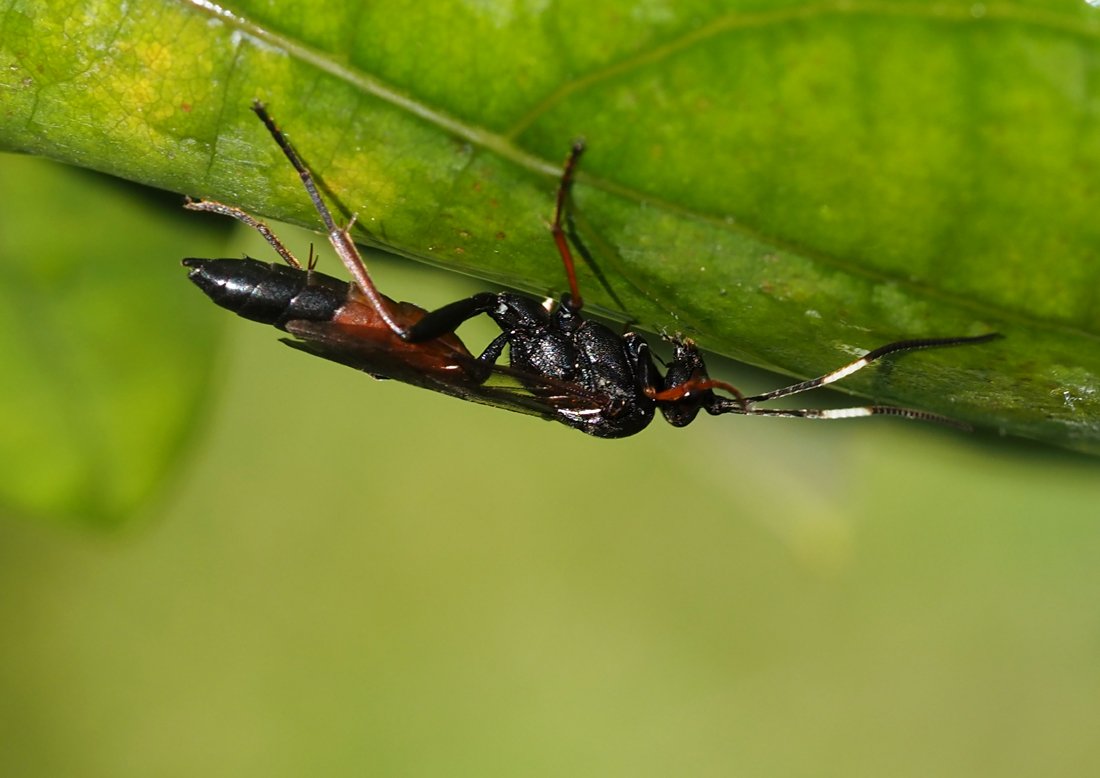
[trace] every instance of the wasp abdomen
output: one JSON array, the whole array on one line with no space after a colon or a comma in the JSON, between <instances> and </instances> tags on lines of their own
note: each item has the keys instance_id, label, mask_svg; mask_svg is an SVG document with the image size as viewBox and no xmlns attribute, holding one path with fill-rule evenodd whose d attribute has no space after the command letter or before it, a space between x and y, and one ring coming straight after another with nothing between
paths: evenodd
<instances>
[{"instance_id":1,"label":"wasp abdomen","mask_svg":"<svg viewBox=\"0 0 1100 778\"><path fill-rule=\"evenodd\" d=\"M249 258L198 259L186 258L182 264L190 268L189 278L218 305L248 319L282 328L291 320L330 321L347 300L350 285L330 276L278 264L270 264Z\"/></svg>"}]
</instances>

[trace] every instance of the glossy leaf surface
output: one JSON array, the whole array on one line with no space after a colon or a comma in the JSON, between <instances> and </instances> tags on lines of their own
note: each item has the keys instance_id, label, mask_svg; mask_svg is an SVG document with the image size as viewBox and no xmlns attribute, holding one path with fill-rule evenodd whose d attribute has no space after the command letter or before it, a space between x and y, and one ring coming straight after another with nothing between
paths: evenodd
<instances>
[{"instance_id":1,"label":"glossy leaf surface","mask_svg":"<svg viewBox=\"0 0 1100 778\"><path fill-rule=\"evenodd\" d=\"M307 224L316 223L295 178L247 108L252 98L263 98L349 213L358 213L362 237L417 257L539 293L562 289L561 272L546 232L556 171L571 138L583 134L590 148L575 195L579 227L629 319L692 335L706 348L802 376L826 371L858 352L897 338L1003 332L999 344L906 357L887 369L853 377L848 386L884 401L941 411L980 425L1089 451L1100 449L1100 368L1097 247L1100 236L1100 134L1097 62L1100 11L1083 2L930 2L440 3L416 8L400 3L35 2L9 3L0 30L1 144ZM582 280L593 301L614 309L613 299L587 273Z\"/></svg>"}]
</instances>

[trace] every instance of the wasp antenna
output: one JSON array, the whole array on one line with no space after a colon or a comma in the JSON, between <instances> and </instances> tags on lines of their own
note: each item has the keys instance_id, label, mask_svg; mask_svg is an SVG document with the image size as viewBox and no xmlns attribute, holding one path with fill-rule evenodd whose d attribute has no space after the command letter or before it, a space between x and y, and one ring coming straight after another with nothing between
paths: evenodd
<instances>
[{"instance_id":1,"label":"wasp antenna","mask_svg":"<svg viewBox=\"0 0 1100 778\"><path fill-rule=\"evenodd\" d=\"M862 357L822 376L758 395L746 398L749 403L757 403L797 394L834 383L855 373L872 363L888 355L926 349L987 342L1002 337L999 333L988 333L980 336L921 339L912 339L894 342L869 351Z\"/></svg>"},{"instance_id":2,"label":"wasp antenna","mask_svg":"<svg viewBox=\"0 0 1100 778\"><path fill-rule=\"evenodd\" d=\"M894 406L873 405L828 409L762 409L750 405L746 410L729 400L727 405L711 413L733 413L742 415L831 420L849 419L883 415L933 423L968 432L973 430L972 425L935 413Z\"/></svg>"}]
</instances>

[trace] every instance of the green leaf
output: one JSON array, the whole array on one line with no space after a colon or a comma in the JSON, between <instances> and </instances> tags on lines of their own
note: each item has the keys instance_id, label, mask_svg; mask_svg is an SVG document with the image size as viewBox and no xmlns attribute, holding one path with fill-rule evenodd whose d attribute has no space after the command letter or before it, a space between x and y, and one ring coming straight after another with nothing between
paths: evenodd
<instances>
[{"instance_id":1,"label":"green leaf","mask_svg":"<svg viewBox=\"0 0 1100 778\"><path fill-rule=\"evenodd\" d=\"M991 428L1093 452L1100 451L1100 266L1093 259L1100 236L1099 10L1077 0L755 2L431 3L130 2L14 0L0 23L0 144L310 225L317 223L293 173L247 108L253 98L263 99L340 202L359 217L363 237L405 254L539 293L564 287L547 229L556 174L571 137L584 135L590 147L575 194L579 226L627 316L648 327L688 333L706 348L802 377L823 372L892 339L1001 331L1006 338L994 344L913 355L846 381L847 387L888 402L932 409ZM580 280L593 303L617 305L587 271Z\"/></svg>"},{"instance_id":2,"label":"green leaf","mask_svg":"<svg viewBox=\"0 0 1100 778\"><path fill-rule=\"evenodd\" d=\"M4 355L0 384L0 448L0 502L24 513L67 517L98 526L114 525L131 516L163 483L195 426L216 352L214 320L181 283L179 263L163 261L178 254L181 235L212 252L222 243L175 212L148 202L148 193L114 180L107 188L99 176L39 160L0 154L0 225L0 355ZM125 225L124 233L104 232L103 225Z\"/></svg>"}]
</instances>

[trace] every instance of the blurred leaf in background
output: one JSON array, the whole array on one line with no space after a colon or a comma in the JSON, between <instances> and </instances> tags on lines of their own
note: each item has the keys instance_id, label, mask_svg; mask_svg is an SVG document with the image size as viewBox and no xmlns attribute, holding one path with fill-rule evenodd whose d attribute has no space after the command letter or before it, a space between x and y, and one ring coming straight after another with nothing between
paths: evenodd
<instances>
[{"instance_id":1,"label":"blurred leaf in background","mask_svg":"<svg viewBox=\"0 0 1100 778\"><path fill-rule=\"evenodd\" d=\"M63 516L106 526L125 519L159 489L178 462L181 449L191 436L209 393L210 373L218 353L215 319L181 282L178 259L183 245L217 254L230 231L208 220L189 218L179 208L179 198L62 165L8 154L0 157L0 353L3 357L0 427L0 502L31 514Z\"/></svg>"}]
</instances>

